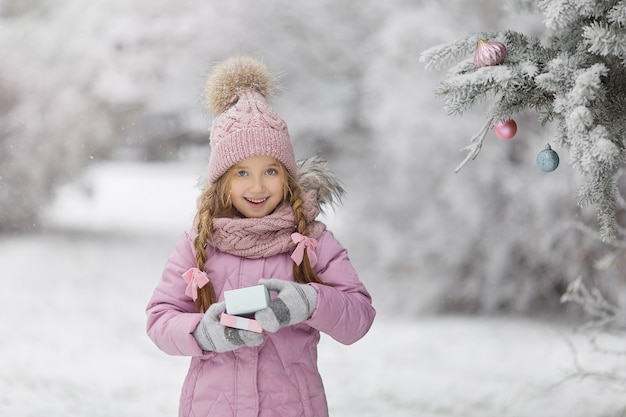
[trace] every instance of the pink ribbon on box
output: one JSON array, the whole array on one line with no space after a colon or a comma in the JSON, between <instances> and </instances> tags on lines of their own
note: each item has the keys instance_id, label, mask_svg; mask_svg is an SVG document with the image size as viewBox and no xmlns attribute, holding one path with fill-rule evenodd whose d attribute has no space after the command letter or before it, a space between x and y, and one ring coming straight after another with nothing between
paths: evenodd
<instances>
[{"instance_id":1,"label":"pink ribbon on box","mask_svg":"<svg viewBox=\"0 0 626 417\"><path fill-rule=\"evenodd\" d=\"M295 265L300 265L303 259L305 249L308 249L307 254L311 267L313 267L317 262L317 256L315 252L317 248L317 240L303 235L299 233L293 233L291 237L293 241L297 245L294 251L291 256L292 260L297 264Z\"/></svg>"},{"instance_id":2,"label":"pink ribbon on box","mask_svg":"<svg viewBox=\"0 0 626 417\"><path fill-rule=\"evenodd\" d=\"M205 272L195 267L189 269L182 275L184 279L187 283L185 294L190 297L195 301L198 297L198 290L210 282L207 277Z\"/></svg>"}]
</instances>

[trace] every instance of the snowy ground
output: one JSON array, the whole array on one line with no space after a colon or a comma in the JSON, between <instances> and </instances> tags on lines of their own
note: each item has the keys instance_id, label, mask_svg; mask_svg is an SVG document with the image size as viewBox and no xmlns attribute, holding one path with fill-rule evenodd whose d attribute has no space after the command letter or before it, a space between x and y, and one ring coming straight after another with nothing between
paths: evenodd
<instances>
[{"instance_id":1,"label":"snowy ground","mask_svg":"<svg viewBox=\"0 0 626 417\"><path fill-rule=\"evenodd\" d=\"M197 167L182 167L178 164L144 165L117 163L94 167L80 183L66 189L50 213L49 222L57 227L44 234L0 237L0 270L3 286L0 297L0 417L96 417L161 417L177 415L178 394L189 359L170 357L159 351L145 335L145 305L179 232L188 225L193 212L194 189ZM407 416L519 417L538 416L623 416L626 412L626 392L593 378L565 380L574 369L574 354L568 342L573 341L582 364L593 369L624 369L623 359L594 354L567 325L518 319L457 317L398 318L380 315L368 335L353 346L343 346L325 337L320 345L320 369L325 380L332 417Z\"/></svg>"}]
</instances>

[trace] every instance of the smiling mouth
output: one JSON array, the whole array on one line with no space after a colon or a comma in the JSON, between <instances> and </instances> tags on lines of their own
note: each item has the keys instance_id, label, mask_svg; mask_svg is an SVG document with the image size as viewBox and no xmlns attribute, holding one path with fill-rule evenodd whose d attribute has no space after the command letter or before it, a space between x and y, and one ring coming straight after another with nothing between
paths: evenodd
<instances>
[{"instance_id":1,"label":"smiling mouth","mask_svg":"<svg viewBox=\"0 0 626 417\"><path fill-rule=\"evenodd\" d=\"M267 201L269 198L270 197L258 198L251 198L245 197L245 200L250 203L254 205L260 205Z\"/></svg>"}]
</instances>

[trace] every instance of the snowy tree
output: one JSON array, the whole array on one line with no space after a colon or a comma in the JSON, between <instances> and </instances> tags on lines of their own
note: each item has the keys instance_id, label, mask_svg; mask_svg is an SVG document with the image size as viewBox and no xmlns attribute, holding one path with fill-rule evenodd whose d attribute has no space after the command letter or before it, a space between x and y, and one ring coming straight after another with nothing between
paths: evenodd
<instances>
[{"instance_id":1,"label":"snowy tree","mask_svg":"<svg viewBox=\"0 0 626 417\"><path fill-rule=\"evenodd\" d=\"M87 50L83 47L90 35L81 26L76 15L66 9L56 10L52 5L38 2L3 2L0 9L0 46L3 51L3 58L0 67L0 230L31 230L37 227L39 214L53 196L56 188L72 177L90 162L106 156L116 144L117 129L122 118L131 112L136 104L132 99L123 103L113 102L98 94L94 74L99 62L92 59L95 49ZM66 30L52 29L61 24Z\"/></svg>"},{"instance_id":2,"label":"snowy tree","mask_svg":"<svg viewBox=\"0 0 626 417\"><path fill-rule=\"evenodd\" d=\"M617 184L626 155L625 147L626 119L622 116L626 101L626 1L568 0L559 1L539 0L536 4L544 14L546 26L552 31L545 43L536 37L513 31L477 32L455 42L431 48L423 52L421 59L429 69L438 68L475 51L478 40L498 41L506 46L506 55L499 65L476 66L471 59L463 60L451 69L446 80L440 84L437 92L444 100L449 114L462 114L479 100L489 97L492 101L487 113L487 123L472 139L465 162L476 157L482 146L486 133L500 120L506 120L527 109L534 109L542 123L554 121L559 125L552 143L569 151L571 165L587 179L579 191L580 203L595 205L601 234L606 239L614 239L625 235L618 223L616 211L625 209Z\"/></svg>"},{"instance_id":3,"label":"snowy tree","mask_svg":"<svg viewBox=\"0 0 626 417\"><path fill-rule=\"evenodd\" d=\"M620 260L626 247L626 232L620 221L626 208L620 189L626 154L626 119L623 114L626 100L626 2L614 0L540 0L516 3L530 7L537 7L543 14L548 33L545 39L511 30L475 32L456 41L427 49L420 56L427 69L436 69L470 55L451 68L445 80L439 83L436 94L444 100L446 109L452 115L463 114L481 100L489 101L485 124L471 139L465 159L457 166L457 172L479 154L489 131L498 129L498 122L521 117L529 110L534 111L543 125L555 122L553 144L568 151L570 165L584 180L578 191L580 205L595 205L600 237L613 249L598 259L594 254L596 268L587 271L569 285L562 298L562 302L579 305L591 317L581 329L587 335L596 355L624 356L623 342L626 314L623 308L623 264ZM621 369L599 371L587 368L576 361L575 378L598 377L626 388L626 379ZM611 299L607 300L598 288L588 289L582 278L589 280L594 275L606 275L609 269L618 274L608 279ZM576 227L588 237L597 235L588 227L578 222ZM609 268L600 267L602 263L613 265Z\"/></svg>"}]
</instances>

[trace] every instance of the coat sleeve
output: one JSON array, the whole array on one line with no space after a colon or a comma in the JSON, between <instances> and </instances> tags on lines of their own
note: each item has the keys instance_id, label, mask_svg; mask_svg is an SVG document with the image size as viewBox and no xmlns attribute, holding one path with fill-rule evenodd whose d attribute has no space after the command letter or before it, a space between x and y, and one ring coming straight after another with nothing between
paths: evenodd
<instances>
[{"instance_id":1,"label":"coat sleeve","mask_svg":"<svg viewBox=\"0 0 626 417\"><path fill-rule=\"evenodd\" d=\"M151 340L162 350L171 355L194 356L202 356L203 352L191 333L198 325L203 315L195 312L193 299L185 295L186 283L182 276L186 270L196 265L191 238L188 233L184 233L179 240L173 252L166 262L161 279L155 289L146 309L147 319L147 333Z\"/></svg>"},{"instance_id":2,"label":"coat sleeve","mask_svg":"<svg viewBox=\"0 0 626 417\"><path fill-rule=\"evenodd\" d=\"M367 333L373 322L376 312L373 306L371 297L355 271L348 256L347 250L339 243L330 231L325 231L318 241L318 262L315 269L324 284L310 284L318 291L318 300L317 307L310 319L304 322L310 326L329 335L336 340L344 344L351 344L359 340Z\"/></svg>"}]
</instances>

